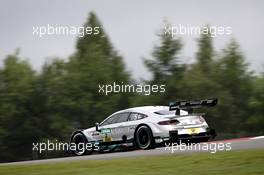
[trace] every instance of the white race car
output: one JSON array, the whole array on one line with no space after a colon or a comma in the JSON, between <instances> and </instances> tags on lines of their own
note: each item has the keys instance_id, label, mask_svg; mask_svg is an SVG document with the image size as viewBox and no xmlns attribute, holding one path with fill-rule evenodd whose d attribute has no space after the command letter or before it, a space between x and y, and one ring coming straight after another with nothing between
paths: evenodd
<instances>
[{"instance_id":1,"label":"white race car","mask_svg":"<svg viewBox=\"0 0 264 175\"><path fill-rule=\"evenodd\" d=\"M215 131L209 127L202 114L195 114L191 112L193 108L196 108L204 106L213 106L217 104L217 99L207 99L209 100L179 101L170 103L170 106L146 106L130 108L116 112L108 117L100 123L96 123L94 127L82 130L78 130L73 133L71 137L71 143L79 144L82 143L91 143L97 146L101 151L114 145L131 145L141 149L148 149L153 148L158 144L166 142L191 141L198 141L196 142L206 141L216 136ZM73 154L80 155L92 153L93 149L91 149L84 151L76 149Z\"/></svg>"}]
</instances>

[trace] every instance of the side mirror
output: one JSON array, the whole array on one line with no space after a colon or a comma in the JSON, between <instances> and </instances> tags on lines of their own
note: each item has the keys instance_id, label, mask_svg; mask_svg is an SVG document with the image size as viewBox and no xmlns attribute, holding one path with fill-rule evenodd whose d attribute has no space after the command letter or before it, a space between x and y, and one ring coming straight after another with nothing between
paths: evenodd
<instances>
[{"instance_id":1,"label":"side mirror","mask_svg":"<svg viewBox=\"0 0 264 175\"><path fill-rule=\"evenodd\" d=\"M95 127L96 131L100 132L99 125L98 121L96 124L95 122Z\"/></svg>"}]
</instances>

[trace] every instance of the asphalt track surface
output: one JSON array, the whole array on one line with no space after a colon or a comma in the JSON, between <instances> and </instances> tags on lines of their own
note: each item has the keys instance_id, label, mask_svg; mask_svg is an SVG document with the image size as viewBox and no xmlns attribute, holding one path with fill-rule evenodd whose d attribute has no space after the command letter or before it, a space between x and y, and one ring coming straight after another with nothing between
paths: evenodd
<instances>
[{"instance_id":1,"label":"asphalt track surface","mask_svg":"<svg viewBox=\"0 0 264 175\"><path fill-rule=\"evenodd\" d=\"M26 161L17 162L5 163L0 164L0 165L18 165L46 163L53 163L69 161L92 160L106 160L122 158L131 158L140 157L153 156L164 155L191 154L199 152L209 152L212 154L216 153L222 150L226 152L234 150L260 149L264 149L264 136L260 136L256 137L253 137L233 139L217 141L209 142L205 142L207 145L200 146L196 144L191 146L185 147L180 148L180 145L161 147L155 149L149 150L137 150L122 152L106 153L96 154L84 156L69 157L38 160ZM217 147L219 149L214 149ZM229 150L230 148L231 146L231 150Z\"/></svg>"}]
</instances>

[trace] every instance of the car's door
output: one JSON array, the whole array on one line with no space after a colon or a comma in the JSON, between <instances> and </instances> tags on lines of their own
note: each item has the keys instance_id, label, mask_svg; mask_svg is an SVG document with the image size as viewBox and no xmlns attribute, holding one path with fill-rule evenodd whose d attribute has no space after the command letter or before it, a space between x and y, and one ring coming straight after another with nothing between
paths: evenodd
<instances>
[{"instance_id":1,"label":"car's door","mask_svg":"<svg viewBox=\"0 0 264 175\"><path fill-rule=\"evenodd\" d=\"M99 127L100 131L99 130L99 135L98 135L100 139L98 140L102 140L104 142L109 142L113 141L112 132L112 128L114 127L115 119L116 121L119 116L118 114L117 114L115 114L109 117L101 123Z\"/></svg>"},{"instance_id":2,"label":"car's door","mask_svg":"<svg viewBox=\"0 0 264 175\"><path fill-rule=\"evenodd\" d=\"M148 116L145 115L140 113L133 112L129 115L128 120L128 122L123 124L125 125L123 126L127 126L127 139L132 139L134 138L134 134L137 126L141 123L143 122L139 121L140 120Z\"/></svg>"},{"instance_id":3,"label":"car's door","mask_svg":"<svg viewBox=\"0 0 264 175\"><path fill-rule=\"evenodd\" d=\"M114 140L129 140L134 138L135 129L140 122L138 120L142 119L146 117L146 115L138 113L130 112L132 113L121 113L118 118L119 119L115 120L115 124L113 124L112 135Z\"/></svg>"},{"instance_id":4,"label":"car's door","mask_svg":"<svg viewBox=\"0 0 264 175\"><path fill-rule=\"evenodd\" d=\"M113 129L113 138L116 140L124 140L124 141L128 139L130 134L130 129L129 129L131 125L130 126L130 121L128 121L128 119L131 113L129 112L123 112L125 113L121 113L118 118L115 122Z\"/></svg>"},{"instance_id":5,"label":"car's door","mask_svg":"<svg viewBox=\"0 0 264 175\"><path fill-rule=\"evenodd\" d=\"M117 141L122 140L122 136L126 133L126 128L124 128L122 124L126 122L127 122L129 114L130 114L129 112L125 112L123 113L119 113L112 116L101 124L100 129L101 136L103 141L106 142Z\"/></svg>"}]
</instances>

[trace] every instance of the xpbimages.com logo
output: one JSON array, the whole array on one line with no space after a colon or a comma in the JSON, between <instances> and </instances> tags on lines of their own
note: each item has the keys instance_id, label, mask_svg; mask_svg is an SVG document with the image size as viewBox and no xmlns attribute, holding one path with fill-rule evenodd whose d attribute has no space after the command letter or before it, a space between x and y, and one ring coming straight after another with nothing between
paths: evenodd
<instances>
[{"instance_id":1,"label":"xpbimages.com logo","mask_svg":"<svg viewBox=\"0 0 264 175\"><path fill-rule=\"evenodd\" d=\"M189 36L194 35L198 35L196 36L203 34L210 34L211 37L216 37L226 35L231 35L232 33L232 27L230 26L202 26L204 27L198 26L194 26L189 24L183 25L185 24L171 25L166 24L164 28L164 35L172 37L172 38L177 36L180 35L185 35Z\"/></svg>"},{"instance_id":2,"label":"xpbimages.com logo","mask_svg":"<svg viewBox=\"0 0 264 175\"><path fill-rule=\"evenodd\" d=\"M159 85L152 85L146 84L148 85L132 84L123 84L123 82L120 83L122 84L118 84L115 82L112 83L114 84L99 84L98 87L98 92L102 94L108 95L110 93L137 93L145 95L149 95L152 93L163 93L166 91L165 87L167 87L163 84Z\"/></svg>"},{"instance_id":3,"label":"xpbimages.com logo","mask_svg":"<svg viewBox=\"0 0 264 175\"><path fill-rule=\"evenodd\" d=\"M90 26L83 27L75 26L64 25L52 24L46 24L48 25L38 26L33 26L32 30L33 28L32 34L35 36L41 37L46 36L53 35L70 36L74 36L83 37L86 35L96 35L100 34L100 30L99 26L92 27Z\"/></svg>"},{"instance_id":4,"label":"xpbimages.com logo","mask_svg":"<svg viewBox=\"0 0 264 175\"><path fill-rule=\"evenodd\" d=\"M202 151L209 152L213 154L219 151L230 151L232 150L231 143L229 142L223 143L225 142L211 142L195 143L189 143L181 142L181 141L178 143L166 143L165 146L165 151L169 151L172 153L176 153L180 151L190 151L197 152Z\"/></svg>"},{"instance_id":5,"label":"xpbimages.com logo","mask_svg":"<svg viewBox=\"0 0 264 175\"><path fill-rule=\"evenodd\" d=\"M42 153L46 151L77 151L77 149L80 153L84 153L85 151L89 151L93 150L98 151L99 149L99 143L81 143L75 144L77 143L58 142L57 139L54 143L54 141L47 140L46 142L42 142L32 143L32 150L37 152Z\"/></svg>"}]
</instances>

